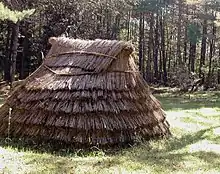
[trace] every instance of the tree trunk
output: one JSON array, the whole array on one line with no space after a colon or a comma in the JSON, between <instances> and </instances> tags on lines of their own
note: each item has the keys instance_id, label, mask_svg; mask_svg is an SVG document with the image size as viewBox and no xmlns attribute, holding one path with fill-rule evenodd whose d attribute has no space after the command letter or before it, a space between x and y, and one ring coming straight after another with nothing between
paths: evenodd
<instances>
[{"instance_id":1,"label":"tree trunk","mask_svg":"<svg viewBox=\"0 0 220 174\"><path fill-rule=\"evenodd\" d=\"M19 27L19 22L15 23L17 24L12 24L12 30L11 45L11 57L10 72L10 81L12 84L15 80L16 66L17 51L18 43Z\"/></svg>"},{"instance_id":2,"label":"tree trunk","mask_svg":"<svg viewBox=\"0 0 220 174\"><path fill-rule=\"evenodd\" d=\"M131 13L130 9L128 13L127 26L127 41L130 40L130 23L131 17Z\"/></svg>"},{"instance_id":3,"label":"tree trunk","mask_svg":"<svg viewBox=\"0 0 220 174\"><path fill-rule=\"evenodd\" d=\"M6 47L5 51L4 64L4 81L10 82L8 81L10 81L10 53L9 49L11 34L11 29L10 22L8 22L7 30L7 34Z\"/></svg>"},{"instance_id":4,"label":"tree trunk","mask_svg":"<svg viewBox=\"0 0 220 174\"><path fill-rule=\"evenodd\" d=\"M158 18L158 14L157 12L156 21L155 36L154 41L155 39L154 50L154 57L153 55L154 59L154 80L157 80L154 82L157 82L158 78L158 57L159 41L159 32L158 30L159 26L158 21L159 23Z\"/></svg>"},{"instance_id":5,"label":"tree trunk","mask_svg":"<svg viewBox=\"0 0 220 174\"><path fill-rule=\"evenodd\" d=\"M220 44L218 50L219 50L218 61L217 75L217 81L219 85L220 83Z\"/></svg>"},{"instance_id":6,"label":"tree trunk","mask_svg":"<svg viewBox=\"0 0 220 174\"><path fill-rule=\"evenodd\" d=\"M220 83L220 60L219 60L217 72L217 81L219 85ZM220 58L219 57L219 59L220 59Z\"/></svg>"},{"instance_id":7,"label":"tree trunk","mask_svg":"<svg viewBox=\"0 0 220 174\"><path fill-rule=\"evenodd\" d=\"M187 31L187 26L185 29L184 43L184 50L183 59L186 64L187 61L187 52L188 44L187 40L188 36Z\"/></svg>"},{"instance_id":8,"label":"tree trunk","mask_svg":"<svg viewBox=\"0 0 220 174\"><path fill-rule=\"evenodd\" d=\"M117 40L119 38L120 32L120 15L117 15L115 18L115 22L112 30L112 34L111 38Z\"/></svg>"},{"instance_id":9,"label":"tree trunk","mask_svg":"<svg viewBox=\"0 0 220 174\"><path fill-rule=\"evenodd\" d=\"M140 13L140 17L139 28L139 70L142 74L143 75L144 75L143 72L144 67L143 62L144 56L143 52L144 54L144 17L143 13Z\"/></svg>"},{"instance_id":10,"label":"tree trunk","mask_svg":"<svg viewBox=\"0 0 220 174\"><path fill-rule=\"evenodd\" d=\"M168 63L168 72L170 72L171 67L171 63L172 51L172 47L171 42L173 34L173 33L172 29L170 33L169 30L168 25L166 28L166 37L168 38L166 42L166 47L167 45L166 50L166 56L168 60L167 59ZM162 63L161 66L160 69L161 67L161 73L162 71ZM162 62L162 58L161 61Z\"/></svg>"},{"instance_id":11,"label":"tree trunk","mask_svg":"<svg viewBox=\"0 0 220 174\"><path fill-rule=\"evenodd\" d=\"M207 36L207 20L204 20L203 25L202 41L201 46L201 54L199 68L199 76L200 78L205 75L204 74L202 71L202 66L205 65L206 48L206 42L207 38L206 34ZM205 12L207 12L207 10L205 7Z\"/></svg>"},{"instance_id":12,"label":"tree trunk","mask_svg":"<svg viewBox=\"0 0 220 174\"><path fill-rule=\"evenodd\" d=\"M165 47L165 32L164 23L162 15L161 14L160 22L161 38L161 50L162 54L163 66L163 81L164 85L167 85L167 68L166 64L167 66L167 61Z\"/></svg>"},{"instance_id":13,"label":"tree trunk","mask_svg":"<svg viewBox=\"0 0 220 174\"><path fill-rule=\"evenodd\" d=\"M213 73L211 72L213 72L212 69L212 61L213 57L215 50L214 52L215 47L215 43L214 39L211 39L210 43L209 58L209 66L208 70L209 68L208 74L207 85L208 85L210 84ZM216 28L214 23L213 22L212 29L212 35L215 36L216 32Z\"/></svg>"},{"instance_id":14,"label":"tree trunk","mask_svg":"<svg viewBox=\"0 0 220 174\"><path fill-rule=\"evenodd\" d=\"M23 50L20 63L20 74L19 79L23 79L26 78L27 74L25 72L25 60L27 60L27 58L29 54L28 55L29 50L28 48L29 44L28 46L29 40L28 35L27 30L28 32L28 26L29 25L25 24L26 25L23 33L24 37L23 44L22 42Z\"/></svg>"},{"instance_id":15,"label":"tree trunk","mask_svg":"<svg viewBox=\"0 0 220 174\"><path fill-rule=\"evenodd\" d=\"M209 68L208 73L208 78L211 78L212 62L213 54L214 41L212 40L210 44L209 57L209 66L208 70Z\"/></svg>"},{"instance_id":16,"label":"tree trunk","mask_svg":"<svg viewBox=\"0 0 220 174\"><path fill-rule=\"evenodd\" d=\"M162 53L161 48L159 48L159 78L161 85L163 80L162 78L163 76L163 66Z\"/></svg>"},{"instance_id":17,"label":"tree trunk","mask_svg":"<svg viewBox=\"0 0 220 174\"><path fill-rule=\"evenodd\" d=\"M103 31L102 30L102 16L98 14L97 13L96 18L97 22L95 32L96 30L96 34L95 37L98 38L102 38L102 36L101 36ZM100 8L99 13L102 14L102 10L100 6Z\"/></svg>"},{"instance_id":18,"label":"tree trunk","mask_svg":"<svg viewBox=\"0 0 220 174\"><path fill-rule=\"evenodd\" d=\"M182 25L181 27L182 21L182 4L183 6L182 0L179 0L178 8L179 8L178 16L178 20L177 33L177 63L180 64L182 63L181 50L181 29Z\"/></svg>"},{"instance_id":19,"label":"tree trunk","mask_svg":"<svg viewBox=\"0 0 220 174\"><path fill-rule=\"evenodd\" d=\"M185 28L184 39L184 49L183 60L186 64L187 60L187 56L188 44L188 28L187 30L188 22L188 17L186 16ZM188 14L188 5L186 5L186 14Z\"/></svg>"},{"instance_id":20,"label":"tree trunk","mask_svg":"<svg viewBox=\"0 0 220 174\"><path fill-rule=\"evenodd\" d=\"M150 15L150 27L148 43L148 53L146 67L146 75L145 75L147 82L152 83L152 77L153 79L152 75L153 76L151 64L153 60L154 42L153 34L154 32L154 15L152 12Z\"/></svg>"},{"instance_id":21,"label":"tree trunk","mask_svg":"<svg viewBox=\"0 0 220 174\"><path fill-rule=\"evenodd\" d=\"M195 72L195 66L196 52L196 43L194 43L190 42L190 46L189 57L189 71L194 72Z\"/></svg>"},{"instance_id":22,"label":"tree trunk","mask_svg":"<svg viewBox=\"0 0 220 174\"><path fill-rule=\"evenodd\" d=\"M112 15L111 11L107 9L106 20L107 18L107 23L106 27L107 35L106 39L111 39L111 27L112 19Z\"/></svg>"}]
</instances>

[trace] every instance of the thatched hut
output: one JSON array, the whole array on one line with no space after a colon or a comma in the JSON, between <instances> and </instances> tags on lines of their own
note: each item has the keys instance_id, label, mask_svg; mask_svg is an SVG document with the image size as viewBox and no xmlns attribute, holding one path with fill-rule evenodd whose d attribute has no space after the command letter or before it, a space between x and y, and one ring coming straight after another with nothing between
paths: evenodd
<instances>
[{"instance_id":1,"label":"thatched hut","mask_svg":"<svg viewBox=\"0 0 220 174\"><path fill-rule=\"evenodd\" d=\"M10 108L12 109L10 123L10 135L18 137L31 137L41 139L57 140L75 144L92 145L109 145L134 142L139 137L146 139L170 134L169 129L169 125L165 119L165 115L158 100L150 93L149 88L138 71L134 61L133 46L129 43L121 41L97 40L92 41L86 40L77 40L59 37L60 38L52 38L49 40L52 45L51 49L40 67L17 88L0 109L0 136L7 136L8 132L9 112Z\"/></svg>"}]
</instances>

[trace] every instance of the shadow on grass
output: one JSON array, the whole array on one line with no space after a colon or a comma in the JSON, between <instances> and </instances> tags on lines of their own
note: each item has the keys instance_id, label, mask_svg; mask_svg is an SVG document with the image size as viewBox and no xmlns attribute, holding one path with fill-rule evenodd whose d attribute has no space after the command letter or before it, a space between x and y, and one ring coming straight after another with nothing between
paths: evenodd
<instances>
[{"instance_id":1,"label":"shadow on grass","mask_svg":"<svg viewBox=\"0 0 220 174\"><path fill-rule=\"evenodd\" d=\"M127 163L127 159L130 161L136 162L139 166L143 168L145 164L154 166L158 167L162 170L174 171L178 168L183 167L183 162L188 158L193 158L193 160L198 160L203 161L206 163L203 167L204 169L209 168L216 168L220 166L220 155L212 152L204 152L200 151L191 153L186 151L180 151L185 148L189 145L194 144L198 142L203 140L210 139L209 133L215 129L220 127L220 125L218 126L212 127L198 131L198 132L186 134L179 138L172 137L172 138L163 141L164 143L162 149L158 148L152 148L148 142L143 142L143 145L138 145L133 147L120 150L114 150L104 151L96 149L84 150L78 149L74 149L76 150L65 148L63 145L62 149L52 149L55 148L48 144L34 145L31 146L30 142L25 144L24 140L17 140L17 142L14 140L10 142L1 141L0 146L5 147L12 147L19 150L23 151L30 150L33 152L42 153L46 153L46 156L39 154L32 154L25 156L26 161L31 164L37 163L42 164L47 164L46 166L52 169L46 169L44 170L59 171L69 171L78 165L85 163L83 159L75 161L71 161L71 158L64 158L67 157L74 157L78 156L85 157L104 157L107 153L110 158L97 160L86 161L86 165L88 165L98 169L108 169L115 166L122 166ZM216 143L219 143L219 139L217 137ZM214 144L216 139L212 139ZM158 143L162 143L159 140ZM124 158L126 160L120 160ZM135 168L136 166L132 166Z\"/></svg>"},{"instance_id":2,"label":"shadow on grass","mask_svg":"<svg viewBox=\"0 0 220 174\"><path fill-rule=\"evenodd\" d=\"M173 171L175 171L178 167L178 170L185 167L184 162L191 159L191 163L193 161L197 161L196 164L191 164L192 169L195 169L195 165L199 166L203 169L205 170L212 169L216 169L220 170L220 153L218 154L210 151L210 152L201 151L193 152L188 152L187 147L189 145L191 145L203 140L209 140L213 142L214 143L219 144L220 142L219 136L210 139L209 135L207 134L214 129L215 129L220 127L220 125L218 126L212 127L198 131L198 132L187 134L179 138L174 138L174 137L168 140L165 140L165 143L163 148L153 149L152 150L149 148L145 146L140 150L136 149L138 151L132 154L135 154L130 156L128 153L128 158L135 161L139 163L146 164L158 167L162 170ZM190 167L187 167L187 170L190 170Z\"/></svg>"},{"instance_id":3,"label":"shadow on grass","mask_svg":"<svg viewBox=\"0 0 220 174\"><path fill-rule=\"evenodd\" d=\"M183 137L178 138L172 137L171 141L167 141L166 145L165 146L165 151L168 152L181 149L186 147L187 146L195 143L202 140L209 139L210 139L209 135L205 133L207 133L215 129L220 127L220 125L212 127L206 129L202 129L202 130L192 133L187 134L182 136ZM219 143L218 141L215 143Z\"/></svg>"},{"instance_id":4,"label":"shadow on grass","mask_svg":"<svg viewBox=\"0 0 220 174\"><path fill-rule=\"evenodd\" d=\"M110 147L106 147L102 149L102 150L94 146L95 147L88 148L84 148L77 146L71 146L71 145L60 142L48 141L41 141L41 143L38 141L35 142L33 139L28 139L14 138L10 139L0 138L0 147L4 147L6 148L11 147L18 150L19 151L32 151L38 153L46 153L59 156L101 156L105 154L110 155L116 155L122 152L121 151L121 150L132 149L132 145L125 145ZM212 127L195 132L194 133L186 134L179 138L173 137L168 138L170 139L165 140L165 147L162 152L170 152L176 150L182 149L188 145L193 144L199 141L212 138L210 139L214 142L219 143L220 137L218 136L208 137L210 136L205 133L212 131L215 129L220 127L220 125L214 127ZM150 152L155 153L160 152L156 149L150 149L150 146L149 148ZM148 142L143 143L146 145ZM136 145L137 147L140 145Z\"/></svg>"},{"instance_id":5,"label":"shadow on grass","mask_svg":"<svg viewBox=\"0 0 220 174\"><path fill-rule=\"evenodd\" d=\"M118 153L110 159L106 159L99 162L96 162L93 166L100 169L104 169L113 167L117 166L126 167L132 168L132 170L144 170L150 168L151 172L156 173L163 173L179 171L184 171L189 172L188 171L192 172L194 170L200 169L209 171L213 169L220 170L220 154L215 153L210 151L210 152L201 151L191 152L187 151L187 146L194 144L200 141L210 139L210 138L207 134L214 129L220 127L220 126L211 127L207 129L201 130L197 132L184 135L182 137L178 138L173 137L169 139L163 141L164 144L159 141L155 143L162 143L163 148L159 148L157 147L153 149L151 143L143 142L142 145L139 145L132 148L125 149ZM219 139L215 142L213 138L213 143L219 143ZM119 158L123 155L123 159Z\"/></svg>"},{"instance_id":6,"label":"shadow on grass","mask_svg":"<svg viewBox=\"0 0 220 174\"><path fill-rule=\"evenodd\" d=\"M191 171L201 169L208 171L215 169L215 170L219 170L220 160L219 162L220 156L220 155L212 152L208 152L198 151L200 152L196 152L190 153L186 152L178 153L179 154L173 153L159 152L155 155L156 154L151 154L144 156L139 156L137 160L137 162L147 164L150 166L155 166L155 170L163 171L166 173L165 171L176 171L174 170L185 171L183 170ZM187 161L190 161L191 165L186 165Z\"/></svg>"},{"instance_id":7,"label":"shadow on grass","mask_svg":"<svg viewBox=\"0 0 220 174\"><path fill-rule=\"evenodd\" d=\"M35 166L36 164L37 168L36 169L32 168L30 173L58 173L56 174L64 173L76 173L75 169L77 168L77 165L80 165L80 162L74 162L68 158L58 158L53 156L49 156L45 157L41 156L37 157L36 155L28 155L30 156L25 156L25 160L27 165L29 164Z\"/></svg>"},{"instance_id":8,"label":"shadow on grass","mask_svg":"<svg viewBox=\"0 0 220 174\"><path fill-rule=\"evenodd\" d=\"M108 154L108 155L112 155L116 154L122 150L120 149L125 149L131 147L131 146L132 145L128 144L115 145L111 147L109 146L100 147L92 146L94 147L89 147L78 144L79 145L73 144L69 144L62 142L58 141L44 140L39 140L31 138L10 138L12 139L4 138L0 138L0 147L17 149L19 151L31 151L37 153L45 153L57 156L68 157L88 157L86 156L93 157L102 156Z\"/></svg>"}]
</instances>

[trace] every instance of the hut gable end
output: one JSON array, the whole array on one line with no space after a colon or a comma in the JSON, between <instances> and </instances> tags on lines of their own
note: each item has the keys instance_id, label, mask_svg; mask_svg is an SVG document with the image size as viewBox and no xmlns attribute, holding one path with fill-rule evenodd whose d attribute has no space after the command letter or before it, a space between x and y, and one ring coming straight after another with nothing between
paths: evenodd
<instances>
[{"instance_id":1,"label":"hut gable end","mask_svg":"<svg viewBox=\"0 0 220 174\"><path fill-rule=\"evenodd\" d=\"M82 70L77 73L97 73L107 71L114 61L119 63L114 63L114 67L117 64L122 64L121 61L125 62L124 64L128 64L129 56L134 50L132 45L126 42L121 41L99 40L98 39L93 41L89 40L70 39L62 37L54 38L53 36L49 41L52 45L51 49L48 55L45 60L44 64L48 67L52 69L58 69L62 68L64 69L68 67L73 69L69 70L75 72L75 69L79 69ZM124 53L124 58L123 56Z\"/></svg>"}]
</instances>

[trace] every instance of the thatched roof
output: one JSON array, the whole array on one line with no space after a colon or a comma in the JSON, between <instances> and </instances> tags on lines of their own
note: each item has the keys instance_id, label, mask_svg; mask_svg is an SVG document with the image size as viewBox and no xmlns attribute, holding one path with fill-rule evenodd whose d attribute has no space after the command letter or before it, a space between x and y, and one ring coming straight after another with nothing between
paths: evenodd
<instances>
[{"instance_id":1,"label":"thatched roof","mask_svg":"<svg viewBox=\"0 0 220 174\"><path fill-rule=\"evenodd\" d=\"M133 46L129 43L120 41L98 40L90 41L61 38L52 38L48 41L53 45L42 65L30 76L25 81L10 97L0 110L0 135L7 135L8 131L8 114L9 108L12 108L10 131L11 135L22 137L36 137L42 139L60 140L64 142L89 145L108 145L132 142L138 137L147 138L161 136L169 134L169 126L165 119L165 115L158 100L149 92L149 88L142 78L138 71L134 62Z\"/></svg>"}]
</instances>

